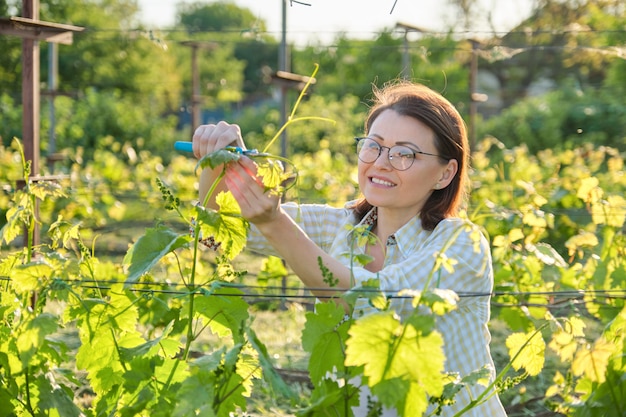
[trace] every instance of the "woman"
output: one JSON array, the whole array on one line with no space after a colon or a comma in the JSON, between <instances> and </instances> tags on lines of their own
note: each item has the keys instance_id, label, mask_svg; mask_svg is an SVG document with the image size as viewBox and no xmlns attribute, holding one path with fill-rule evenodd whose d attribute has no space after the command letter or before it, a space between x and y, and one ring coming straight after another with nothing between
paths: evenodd
<instances>
[{"instance_id":1,"label":"woman","mask_svg":"<svg viewBox=\"0 0 626 417\"><path fill-rule=\"evenodd\" d=\"M285 260L306 286L319 296L328 297L327 285L319 266L320 260L337 280L336 290L345 290L373 278L378 278L382 292L404 289L424 290L436 262L436 256L452 238L455 242L445 249L445 255L456 262L452 268L442 267L435 271L436 281L430 286L484 295L473 297L462 297L454 311L437 319L437 328L443 337L447 371L457 372L462 376L485 366L493 367L489 346L490 337L487 327L489 316L489 296L493 283L490 251L486 239L466 222L457 217L467 192L469 152L465 126L457 110L441 95L421 85L399 82L374 91L375 100L365 123L366 136L357 140L359 186L363 197L340 208L318 205L281 204L279 196L264 192L262 184L255 174L255 164L245 157L227 167L223 183L239 203L242 214L253 226L248 243L249 247L266 250L270 248ZM239 126L221 122L216 125L200 126L193 135L193 152L197 158L230 145L244 146ZM498 397L494 396L488 402L464 415L487 416L506 416ZM354 248L347 225L365 225L376 238L367 240L361 247ZM200 176L200 196L201 202L222 167L215 170L205 169ZM444 409L444 415L452 415L470 401L469 393L463 389L456 397L456 404ZM396 298L391 305L401 317L412 312L411 300ZM350 254L356 251L370 256L372 260L363 267L351 265ZM355 314L368 314L369 305L357 302ZM366 408L362 400L360 409L355 409L355 415L365 415ZM483 386L471 388L474 399ZM387 410L385 415L395 415Z\"/></svg>"}]
</instances>

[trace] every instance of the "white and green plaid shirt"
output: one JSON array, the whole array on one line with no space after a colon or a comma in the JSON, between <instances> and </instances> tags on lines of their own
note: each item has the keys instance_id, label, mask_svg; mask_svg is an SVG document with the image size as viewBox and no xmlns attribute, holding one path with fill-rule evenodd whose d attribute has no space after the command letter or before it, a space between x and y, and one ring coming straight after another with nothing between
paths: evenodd
<instances>
[{"instance_id":1,"label":"white and green plaid shirt","mask_svg":"<svg viewBox=\"0 0 626 417\"><path fill-rule=\"evenodd\" d=\"M355 266L352 260L354 254L364 253L364 247L355 247L350 236L356 221L349 202L343 209L323 205L285 203L282 208L295 220L308 236L326 252L347 266L351 266L356 286L370 279L379 279L380 290L389 295L394 295L403 289L424 290L431 275L430 289L436 288L453 290L460 295L456 310L437 318L437 328L444 338L445 367L447 371L466 375L485 366L489 366L494 369L489 347L491 338L487 325L490 314L490 296L493 284L493 271L488 241L474 224L459 218L443 219L432 232L422 229L419 217L415 217L387 239L384 266L379 272L371 272L361 266ZM500 417L506 415L498 397L494 396L491 400L467 413L463 416ZM248 248L266 254L273 253L271 248L253 227L248 238ZM390 305L402 318L413 311L410 298L393 298ZM456 397L456 405L444 408L444 416L452 415L470 401L469 394L462 389ZM355 314L366 314L374 310L364 298L355 305ZM372 209L359 224L370 225L376 222L376 209ZM448 268L441 266L435 271L438 256L448 259ZM483 389L481 385L472 388L474 399ZM394 412L386 412L383 416L394 416ZM357 416L361 415L360 410L355 410Z\"/></svg>"}]
</instances>

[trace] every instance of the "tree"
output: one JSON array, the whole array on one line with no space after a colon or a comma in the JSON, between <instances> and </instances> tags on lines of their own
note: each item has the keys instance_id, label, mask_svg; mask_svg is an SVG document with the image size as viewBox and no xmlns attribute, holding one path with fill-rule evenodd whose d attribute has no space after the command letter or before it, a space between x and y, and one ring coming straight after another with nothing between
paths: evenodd
<instances>
[{"instance_id":1,"label":"tree","mask_svg":"<svg viewBox=\"0 0 626 417\"><path fill-rule=\"evenodd\" d=\"M215 44L214 51L220 48L227 48L232 56L238 62L232 61L225 63L229 70L228 77L223 76L219 79L227 79L235 74L243 75L243 79L237 84L232 84L226 88L232 89L236 85L250 99L269 96L269 89L264 68L275 68L278 60L278 46L275 40L266 34L266 24L264 20L258 18L247 8L238 7L233 2L222 2L208 3L197 2L189 4L182 3L178 6L177 17L177 25L184 28L188 36L194 39L202 39ZM201 77L207 78L210 68L202 68ZM243 65L242 72L233 70ZM215 67L215 61L211 58L211 65ZM238 99L246 99L240 95Z\"/></svg>"},{"instance_id":2,"label":"tree","mask_svg":"<svg viewBox=\"0 0 626 417\"><path fill-rule=\"evenodd\" d=\"M615 57L609 48L620 46L623 40L614 35L616 29L622 28L626 18L626 13L616 0L597 1L577 0L558 1L554 0L541 0L532 16L500 40L495 39L488 42L480 66L494 74L501 85L503 106L508 107L519 99L526 96L531 85L541 79L547 79L559 84L572 77L581 89L599 87Z\"/></svg>"}]
</instances>

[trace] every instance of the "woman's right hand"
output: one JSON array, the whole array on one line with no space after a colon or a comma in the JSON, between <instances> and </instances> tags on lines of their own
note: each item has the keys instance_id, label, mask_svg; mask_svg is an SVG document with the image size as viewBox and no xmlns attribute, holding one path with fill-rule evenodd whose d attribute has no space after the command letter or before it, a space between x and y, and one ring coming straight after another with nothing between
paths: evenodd
<instances>
[{"instance_id":1,"label":"woman's right hand","mask_svg":"<svg viewBox=\"0 0 626 417\"><path fill-rule=\"evenodd\" d=\"M240 128L238 125L221 121L216 124L201 125L195 130L192 140L192 145L193 153L196 158L200 159L206 155L229 146L237 146L245 150L245 145L243 141ZM208 192L213 186L219 175L222 169L213 169L206 167L201 173L199 179L199 201L203 203ZM207 206L212 208L217 209L217 205L215 201L215 196L221 191L226 191L227 189L223 181L220 181L212 194L212 198L207 201Z\"/></svg>"},{"instance_id":2,"label":"woman's right hand","mask_svg":"<svg viewBox=\"0 0 626 417\"><path fill-rule=\"evenodd\" d=\"M206 155L228 146L236 146L242 149L246 149L241 133L240 127L235 124L230 124L224 121L221 121L215 124L200 125L195 131L193 135L192 142L193 153L196 158L200 159Z\"/></svg>"}]
</instances>

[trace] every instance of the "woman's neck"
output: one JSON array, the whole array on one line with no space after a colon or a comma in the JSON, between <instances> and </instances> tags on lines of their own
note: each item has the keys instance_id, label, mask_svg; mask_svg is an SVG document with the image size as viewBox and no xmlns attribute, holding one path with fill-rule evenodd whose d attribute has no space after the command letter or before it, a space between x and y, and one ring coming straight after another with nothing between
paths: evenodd
<instances>
[{"instance_id":1,"label":"woman's neck","mask_svg":"<svg viewBox=\"0 0 626 417\"><path fill-rule=\"evenodd\" d=\"M412 219L420 213L401 213L395 210L386 209L378 207L377 210L378 217L375 229L375 234L384 242L387 238L395 233Z\"/></svg>"}]
</instances>

